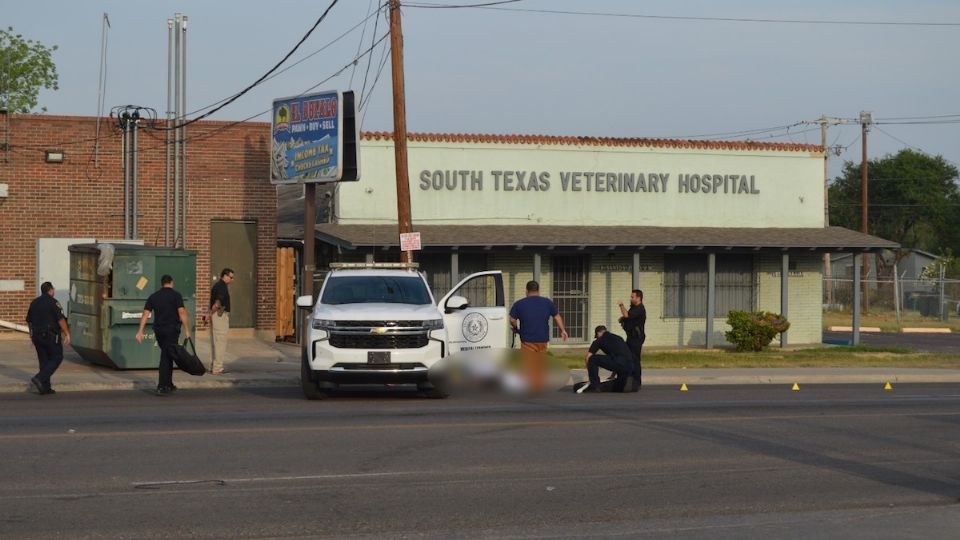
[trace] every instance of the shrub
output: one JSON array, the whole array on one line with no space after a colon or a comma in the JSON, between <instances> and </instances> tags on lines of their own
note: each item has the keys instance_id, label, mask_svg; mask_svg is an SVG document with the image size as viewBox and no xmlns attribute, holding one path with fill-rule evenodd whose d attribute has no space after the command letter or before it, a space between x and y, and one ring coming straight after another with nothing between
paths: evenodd
<instances>
[{"instance_id":1,"label":"shrub","mask_svg":"<svg viewBox=\"0 0 960 540\"><path fill-rule=\"evenodd\" d=\"M759 351L768 346L776 335L785 331L790 327L790 323L780 314L763 311L753 313L749 312L733 310L728 313L727 323L732 329L725 333L726 340L737 347L737 351Z\"/></svg>"}]
</instances>

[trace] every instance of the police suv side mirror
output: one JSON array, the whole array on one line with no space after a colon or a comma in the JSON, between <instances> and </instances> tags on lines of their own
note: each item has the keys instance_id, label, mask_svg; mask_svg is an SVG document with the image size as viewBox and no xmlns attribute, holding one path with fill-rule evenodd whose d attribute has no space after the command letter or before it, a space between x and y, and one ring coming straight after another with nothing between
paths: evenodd
<instances>
[{"instance_id":1,"label":"police suv side mirror","mask_svg":"<svg viewBox=\"0 0 960 540\"><path fill-rule=\"evenodd\" d=\"M297 307L303 309L311 309L313 306L313 299L312 295L305 295L297 298L296 303Z\"/></svg>"},{"instance_id":2,"label":"police suv side mirror","mask_svg":"<svg viewBox=\"0 0 960 540\"><path fill-rule=\"evenodd\" d=\"M449 298L446 303L444 307L446 313L452 313L453 311L466 309L469 305L468 299L463 296L455 295Z\"/></svg>"}]
</instances>

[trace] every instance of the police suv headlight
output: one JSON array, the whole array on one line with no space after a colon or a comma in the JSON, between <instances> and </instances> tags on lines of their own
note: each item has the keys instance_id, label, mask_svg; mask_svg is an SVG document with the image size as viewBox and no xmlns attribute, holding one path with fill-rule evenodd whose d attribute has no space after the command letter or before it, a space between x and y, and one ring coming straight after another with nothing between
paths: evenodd
<instances>
[{"instance_id":1,"label":"police suv headlight","mask_svg":"<svg viewBox=\"0 0 960 540\"><path fill-rule=\"evenodd\" d=\"M432 320L427 320L423 321L423 326L428 330L438 330L444 328L443 319L434 319Z\"/></svg>"},{"instance_id":2,"label":"police suv headlight","mask_svg":"<svg viewBox=\"0 0 960 540\"><path fill-rule=\"evenodd\" d=\"M327 330L335 326L335 321L331 320L321 319L314 319L312 322L312 328L319 330Z\"/></svg>"}]
</instances>

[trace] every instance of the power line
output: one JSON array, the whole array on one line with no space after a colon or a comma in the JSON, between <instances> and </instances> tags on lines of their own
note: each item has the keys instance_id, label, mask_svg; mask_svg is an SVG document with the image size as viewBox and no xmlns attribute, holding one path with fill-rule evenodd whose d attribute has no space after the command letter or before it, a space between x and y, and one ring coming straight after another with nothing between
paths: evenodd
<instances>
[{"instance_id":1,"label":"power line","mask_svg":"<svg viewBox=\"0 0 960 540\"><path fill-rule=\"evenodd\" d=\"M802 121L787 125L737 131L712 133L692 135L687 135L666 137L670 139L691 139L715 137L731 137L746 136L756 134L761 134L778 131L783 131L790 128L798 126L803 124Z\"/></svg>"},{"instance_id":2,"label":"power line","mask_svg":"<svg viewBox=\"0 0 960 540\"><path fill-rule=\"evenodd\" d=\"M152 129L161 131L178 129L189 125L205 118L213 114L222 109L260 84L283 64L300 47L326 17L339 0L333 0L313 25L293 48L278 62L274 66L258 79L241 91L230 98L220 105L197 117L177 125L166 127L153 126Z\"/></svg>"},{"instance_id":3,"label":"power line","mask_svg":"<svg viewBox=\"0 0 960 540\"><path fill-rule=\"evenodd\" d=\"M887 136L896 141L899 142L907 147L927 155L931 155L928 152L905 141L893 135L886 131L881 128L877 127L876 129ZM960 166L960 163L958 163L946 158L941 155L940 157L946 161L956 166Z\"/></svg>"},{"instance_id":4,"label":"power line","mask_svg":"<svg viewBox=\"0 0 960 540\"><path fill-rule=\"evenodd\" d=\"M372 12L373 0L368 0L367 16L364 20L364 26L359 41L358 39L357 49L355 55L358 55L362 47L367 28L367 23ZM353 89L353 79L356 72L356 64L351 72L350 79L348 85L349 88ZM379 19L379 10L382 9L383 5L378 3L378 21Z\"/></svg>"},{"instance_id":5,"label":"power line","mask_svg":"<svg viewBox=\"0 0 960 540\"><path fill-rule=\"evenodd\" d=\"M331 75L318 82L295 96L294 97L303 96L340 75L356 63L362 57L369 54L383 41L390 35L386 33L378 41L360 55L356 57L348 63L344 65ZM222 131L229 129L235 126L252 120L258 117L272 112L272 107L254 114L244 119L232 122L205 133L188 136L185 140L187 142L204 139Z\"/></svg>"},{"instance_id":6,"label":"power line","mask_svg":"<svg viewBox=\"0 0 960 540\"><path fill-rule=\"evenodd\" d=\"M407 2L403 4L406 7L432 9L445 9L468 8L485 8L499 5L515 3L523 1L524 0L495 0L486 2L471 4L442 4L426 2Z\"/></svg>"},{"instance_id":7,"label":"power line","mask_svg":"<svg viewBox=\"0 0 960 540\"><path fill-rule=\"evenodd\" d=\"M366 23L374 14L368 14L365 18L335 38L309 54L302 58L267 77L263 82L265 82L275 78L327 49ZM237 95L238 94L231 95L211 104L199 108L185 115L186 116L192 115L220 104ZM361 49L358 48L357 55Z\"/></svg>"},{"instance_id":8,"label":"power line","mask_svg":"<svg viewBox=\"0 0 960 540\"><path fill-rule=\"evenodd\" d=\"M873 122L876 124L899 125L920 125L943 124L953 124L960 123L960 118L949 120L928 120L906 121L881 121Z\"/></svg>"},{"instance_id":9,"label":"power line","mask_svg":"<svg viewBox=\"0 0 960 540\"><path fill-rule=\"evenodd\" d=\"M365 70L358 103L358 106L362 106L363 102L372 61L372 55L367 57L367 64ZM379 16L380 13L378 9L378 16L375 22L373 32L371 38L371 43L377 39L377 35L380 17ZM385 11L384 14L386 16Z\"/></svg>"},{"instance_id":10,"label":"power line","mask_svg":"<svg viewBox=\"0 0 960 540\"><path fill-rule=\"evenodd\" d=\"M439 4L424 2L407 3L405 7L422 8L472 8L503 11L547 14L627 18L661 20L724 22L778 24L806 24L829 25L874 26L910 26L933 27L960 27L960 22L899 21L830 20L824 19L789 19L733 17L679 16L657 15L615 12L583 11L542 9L513 7L498 7L497 4L513 2L489 2L489 6L479 5L461 5Z\"/></svg>"},{"instance_id":11,"label":"power line","mask_svg":"<svg viewBox=\"0 0 960 540\"><path fill-rule=\"evenodd\" d=\"M915 116L900 117L878 118L874 120L879 121L885 121L908 120L927 120L931 119L952 118L960 118L960 114L948 114L946 115Z\"/></svg>"}]
</instances>

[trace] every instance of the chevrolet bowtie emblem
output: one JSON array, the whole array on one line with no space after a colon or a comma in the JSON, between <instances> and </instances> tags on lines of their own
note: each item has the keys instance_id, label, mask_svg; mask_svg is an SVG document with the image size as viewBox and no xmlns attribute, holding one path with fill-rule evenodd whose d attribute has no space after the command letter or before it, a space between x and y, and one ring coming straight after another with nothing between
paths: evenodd
<instances>
[{"instance_id":1,"label":"chevrolet bowtie emblem","mask_svg":"<svg viewBox=\"0 0 960 540\"><path fill-rule=\"evenodd\" d=\"M376 334L384 334L388 332L389 328L383 327L375 327L371 328L370 332Z\"/></svg>"}]
</instances>

